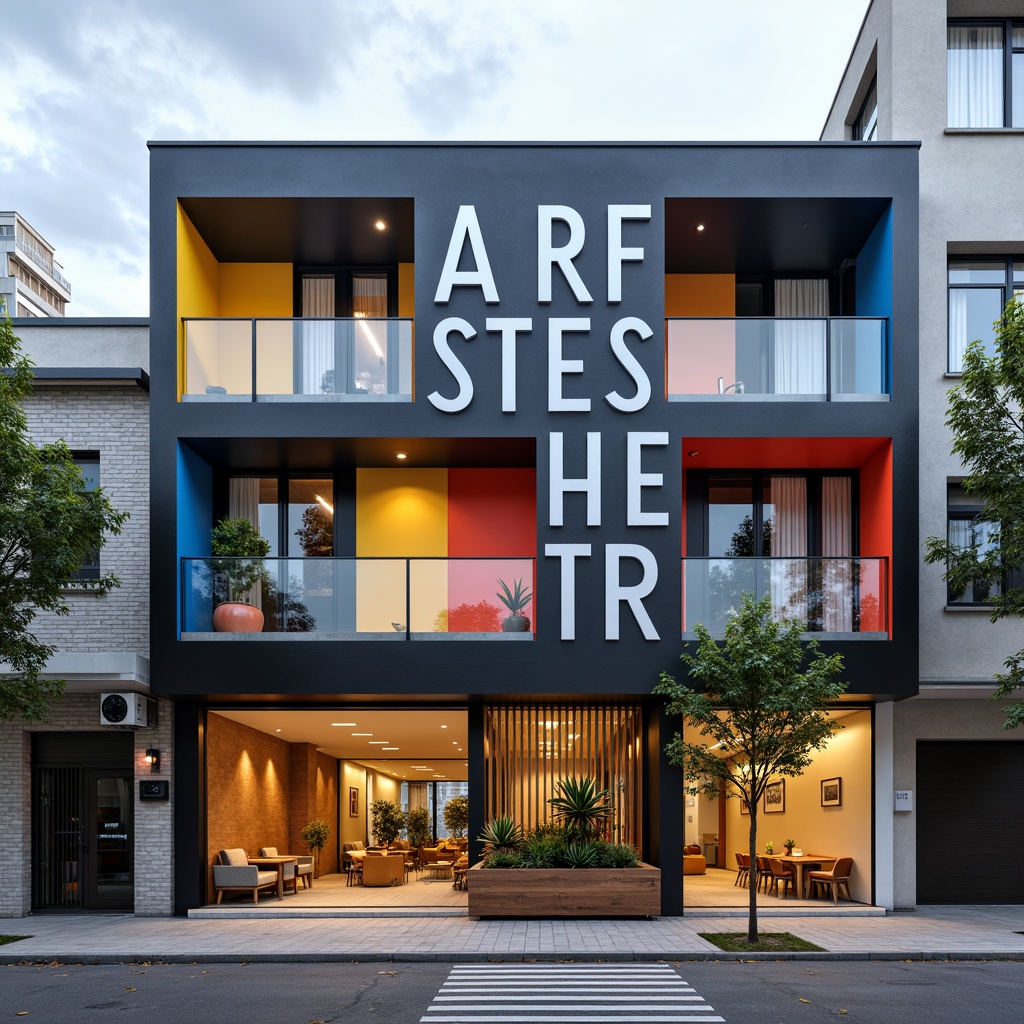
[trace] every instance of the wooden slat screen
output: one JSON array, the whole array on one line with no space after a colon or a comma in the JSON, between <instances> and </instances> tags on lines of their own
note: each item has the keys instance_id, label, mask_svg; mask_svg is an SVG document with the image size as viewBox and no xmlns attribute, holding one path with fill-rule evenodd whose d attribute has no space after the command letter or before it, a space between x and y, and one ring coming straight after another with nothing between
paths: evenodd
<instances>
[{"instance_id":1,"label":"wooden slat screen","mask_svg":"<svg viewBox=\"0 0 1024 1024\"><path fill-rule=\"evenodd\" d=\"M641 840L642 776L641 739L642 719L640 706L611 704L564 705L544 704L489 705L484 712L485 754L485 821L500 815L510 815L527 829L553 819L548 799L555 794L555 782L564 776L593 777L610 795L614 811L609 820L608 839L636 846L642 857Z\"/></svg>"}]
</instances>

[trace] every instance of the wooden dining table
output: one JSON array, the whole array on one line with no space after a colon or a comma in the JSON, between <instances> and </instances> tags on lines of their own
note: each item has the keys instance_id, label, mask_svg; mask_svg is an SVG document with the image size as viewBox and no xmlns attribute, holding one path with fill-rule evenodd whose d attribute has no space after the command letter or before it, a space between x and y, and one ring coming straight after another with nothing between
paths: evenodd
<instances>
[{"instance_id":1,"label":"wooden dining table","mask_svg":"<svg viewBox=\"0 0 1024 1024\"><path fill-rule=\"evenodd\" d=\"M785 864L793 864L796 874L796 888L799 896L805 897L803 878L805 867L809 870L827 869L833 867L839 858L826 855L805 854L800 856L785 855L772 857L768 859L776 859Z\"/></svg>"},{"instance_id":2,"label":"wooden dining table","mask_svg":"<svg viewBox=\"0 0 1024 1024\"><path fill-rule=\"evenodd\" d=\"M278 875L277 882L277 897L283 899L284 893L284 873L286 864L291 863L295 865L297 870L297 856L279 856L272 857L248 857L248 864L253 865L271 867L276 867Z\"/></svg>"}]
</instances>

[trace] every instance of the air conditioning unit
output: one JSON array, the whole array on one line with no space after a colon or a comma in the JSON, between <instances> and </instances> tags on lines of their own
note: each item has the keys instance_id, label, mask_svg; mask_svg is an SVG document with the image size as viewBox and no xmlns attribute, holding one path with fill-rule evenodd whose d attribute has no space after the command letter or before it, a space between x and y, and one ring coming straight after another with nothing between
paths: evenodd
<instances>
[{"instance_id":1,"label":"air conditioning unit","mask_svg":"<svg viewBox=\"0 0 1024 1024\"><path fill-rule=\"evenodd\" d=\"M156 703L144 695L132 692L113 692L100 694L100 724L110 726L133 727L147 728L155 724L155 714L151 714L150 705Z\"/></svg>"}]
</instances>

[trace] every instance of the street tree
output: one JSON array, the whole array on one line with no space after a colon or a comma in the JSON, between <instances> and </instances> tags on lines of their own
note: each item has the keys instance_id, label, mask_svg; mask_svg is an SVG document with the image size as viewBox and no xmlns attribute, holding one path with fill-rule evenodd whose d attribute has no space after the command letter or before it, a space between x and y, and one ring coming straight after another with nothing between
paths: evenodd
<instances>
[{"instance_id":1,"label":"street tree","mask_svg":"<svg viewBox=\"0 0 1024 1024\"><path fill-rule=\"evenodd\" d=\"M51 700L63 693L64 681L40 678L40 674L55 648L34 636L30 628L39 610L61 615L70 614L64 592L72 586L106 593L120 582L109 573L92 580L78 580L77 574L87 557L103 544L107 535L118 533L129 515L115 510L100 489L89 490L64 441L36 446L29 435L22 400L33 391L32 363L22 352L9 318L0 314L0 589L0 702L0 722L16 718L39 720L45 718Z\"/></svg>"},{"instance_id":2,"label":"street tree","mask_svg":"<svg viewBox=\"0 0 1024 1024\"><path fill-rule=\"evenodd\" d=\"M968 472L962 483L963 490L979 499L982 509L975 520L980 528L974 534L985 543L962 545L949 538L931 537L926 540L925 562L945 565L944 578L954 595L972 587L988 591L992 622L1003 618L1024 617L1024 302L1017 296L1006 305L1002 319L997 323L993 354L986 354L982 341L971 342L965 354L961 382L950 390L946 423L953 435L952 449ZM1012 699L1024 686L1024 649L1010 655L1004 663L1005 672L995 674L997 688L992 700ZM1024 722L1024 699L1005 708L1005 728L1012 729Z\"/></svg>"},{"instance_id":3,"label":"street tree","mask_svg":"<svg viewBox=\"0 0 1024 1024\"><path fill-rule=\"evenodd\" d=\"M836 678L842 670L842 655L823 655L815 640L802 641L803 622L773 622L770 596L758 601L745 593L741 609L726 624L724 643L717 642L702 623L696 624L696 652L688 642L680 658L693 685L685 685L664 671L654 692L667 698L667 713L683 717L683 731L676 733L665 749L671 763L682 768L687 794L742 799L749 810L748 846L750 858L748 941L758 942L756 861L758 808L767 786L781 776L798 777L811 763L813 751L822 749L840 727L827 713L847 687Z\"/></svg>"}]
</instances>

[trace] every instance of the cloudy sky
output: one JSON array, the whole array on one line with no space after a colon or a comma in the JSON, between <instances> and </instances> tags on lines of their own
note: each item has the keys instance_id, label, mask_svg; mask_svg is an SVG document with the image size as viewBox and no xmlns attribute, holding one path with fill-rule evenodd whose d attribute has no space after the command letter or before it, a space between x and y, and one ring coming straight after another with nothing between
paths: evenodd
<instances>
[{"instance_id":1,"label":"cloudy sky","mask_svg":"<svg viewBox=\"0 0 1024 1024\"><path fill-rule=\"evenodd\" d=\"M188 0L29 0L5 6L3 87L0 91L0 209L17 209L53 246L73 290L68 316L144 316L148 314L148 140L816 140L868 5L866 0L486 0Z\"/></svg>"}]
</instances>

